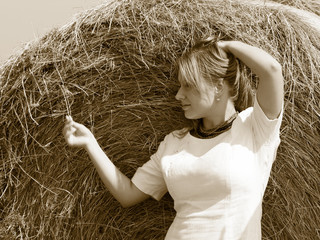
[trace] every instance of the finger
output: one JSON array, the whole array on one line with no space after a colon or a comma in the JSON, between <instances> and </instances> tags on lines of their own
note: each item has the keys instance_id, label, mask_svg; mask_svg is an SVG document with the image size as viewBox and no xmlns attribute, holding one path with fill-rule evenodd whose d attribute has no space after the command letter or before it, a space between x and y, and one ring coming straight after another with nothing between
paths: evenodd
<instances>
[{"instance_id":1,"label":"finger","mask_svg":"<svg viewBox=\"0 0 320 240\"><path fill-rule=\"evenodd\" d=\"M67 135L65 139L66 139L66 141L69 146L73 146L74 144L74 136L72 135Z\"/></svg>"},{"instance_id":2,"label":"finger","mask_svg":"<svg viewBox=\"0 0 320 240\"><path fill-rule=\"evenodd\" d=\"M67 137L66 140L69 146L73 147L77 146L81 146L83 143L83 139L78 137L73 136L75 135L71 135Z\"/></svg>"},{"instance_id":3,"label":"finger","mask_svg":"<svg viewBox=\"0 0 320 240\"><path fill-rule=\"evenodd\" d=\"M69 115L67 115L66 118L66 122L69 123L73 121L72 117Z\"/></svg>"},{"instance_id":4,"label":"finger","mask_svg":"<svg viewBox=\"0 0 320 240\"><path fill-rule=\"evenodd\" d=\"M87 131L88 130L84 125L73 121L72 124L73 127L80 130L81 131Z\"/></svg>"},{"instance_id":5,"label":"finger","mask_svg":"<svg viewBox=\"0 0 320 240\"><path fill-rule=\"evenodd\" d=\"M72 123L66 123L63 129L63 133L64 135L68 132L66 131L69 131L72 126Z\"/></svg>"},{"instance_id":6,"label":"finger","mask_svg":"<svg viewBox=\"0 0 320 240\"><path fill-rule=\"evenodd\" d=\"M64 130L63 131L63 135L66 137L68 137L75 134L76 130L77 132L76 128L75 128L72 126L65 126Z\"/></svg>"},{"instance_id":7,"label":"finger","mask_svg":"<svg viewBox=\"0 0 320 240\"><path fill-rule=\"evenodd\" d=\"M65 135L65 139L68 145L71 146L74 144L74 136L70 134L66 134L68 135Z\"/></svg>"},{"instance_id":8,"label":"finger","mask_svg":"<svg viewBox=\"0 0 320 240\"><path fill-rule=\"evenodd\" d=\"M73 122L73 120L71 116L70 115L66 115L66 121L64 129L66 129L72 126Z\"/></svg>"},{"instance_id":9,"label":"finger","mask_svg":"<svg viewBox=\"0 0 320 240\"><path fill-rule=\"evenodd\" d=\"M64 136L67 143L67 144L71 146L74 145L77 138L75 136L72 132L67 132L65 136Z\"/></svg>"}]
</instances>

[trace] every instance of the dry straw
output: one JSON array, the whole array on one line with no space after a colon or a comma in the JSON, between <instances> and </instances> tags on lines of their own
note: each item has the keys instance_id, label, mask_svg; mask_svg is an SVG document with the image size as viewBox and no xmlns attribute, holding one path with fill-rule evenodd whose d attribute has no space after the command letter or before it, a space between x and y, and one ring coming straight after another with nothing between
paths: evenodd
<instances>
[{"instance_id":1,"label":"dry straw","mask_svg":"<svg viewBox=\"0 0 320 240\"><path fill-rule=\"evenodd\" d=\"M175 59L198 38L219 35L223 38L240 40L260 47L271 53L282 65L285 79L285 111L281 134L282 141L265 196L262 226L264 239L317 239L320 235L320 186L319 104L320 100L320 33L311 28L290 11L249 4L218 0L214 1L190 1L165 0L161 1L109 1L97 8L83 13L70 23L59 29L54 29L42 38L30 43L21 53L11 57L0 69L0 157L0 239L162 239L174 216L171 197L167 195L159 202L149 200L131 208L122 209L103 186L93 166L84 151L67 147L61 134L66 114L72 115L75 120L83 123L91 129L110 158L130 178L138 166L142 165L155 150L165 134L186 124L174 96L177 88L174 72ZM254 84L258 79L248 71L248 80Z\"/></svg>"}]
</instances>

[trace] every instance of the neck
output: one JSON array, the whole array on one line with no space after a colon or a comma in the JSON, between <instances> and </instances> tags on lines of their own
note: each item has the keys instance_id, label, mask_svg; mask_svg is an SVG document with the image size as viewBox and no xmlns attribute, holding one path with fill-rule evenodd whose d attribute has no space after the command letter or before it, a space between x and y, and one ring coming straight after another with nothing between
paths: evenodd
<instances>
[{"instance_id":1,"label":"neck","mask_svg":"<svg viewBox=\"0 0 320 240\"><path fill-rule=\"evenodd\" d=\"M211 116L203 118L203 126L205 130L214 128L222 123L226 121L232 116L236 113L236 111L233 102L228 99L225 103L225 104L222 103L218 106L216 107L219 109L215 109L214 114ZM216 114L216 113L220 113L221 114Z\"/></svg>"}]
</instances>

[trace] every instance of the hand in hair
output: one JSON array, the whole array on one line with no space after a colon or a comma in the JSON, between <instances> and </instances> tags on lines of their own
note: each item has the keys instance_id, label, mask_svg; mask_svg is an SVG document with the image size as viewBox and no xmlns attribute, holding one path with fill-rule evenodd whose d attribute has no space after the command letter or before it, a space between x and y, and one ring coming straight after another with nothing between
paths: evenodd
<instances>
[{"instance_id":1,"label":"hand in hair","mask_svg":"<svg viewBox=\"0 0 320 240\"><path fill-rule=\"evenodd\" d=\"M257 99L262 109L266 115L269 119L273 119L278 117L282 108L283 102L283 82L282 69L280 63L269 54L263 50L257 47L251 46L242 42L236 41L223 41L218 43L218 46L225 51L233 54L252 70L259 78L259 82L257 92Z\"/></svg>"},{"instance_id":2,"label":"hand in hair","mask_svg":"<svg viewBox=\"0 0 320 240\"><path fill-rule=\"evenodd\" d=\"M226 41L218 41L217 44L218 48L219 47L227 53L231 52L229 51L227 46L228 42Z\"/></svg>"}]
</instances>

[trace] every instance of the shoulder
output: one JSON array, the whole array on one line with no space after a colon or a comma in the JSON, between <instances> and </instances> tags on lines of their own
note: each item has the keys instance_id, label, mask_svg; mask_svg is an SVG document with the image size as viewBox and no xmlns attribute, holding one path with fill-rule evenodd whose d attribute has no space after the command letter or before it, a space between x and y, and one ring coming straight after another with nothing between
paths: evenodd
<instances>
[{"instance_id":1,"label":"shoulder","mask_svg":"<svg viewBox=\"0 0 320 240\"><path fill-rule=\"evenodd\" d=\"M240 112L237 117L236 120L243 122L244 122L250 118L250 115L251 117L253 111L253 107L250 107Z\"/></svg>"},{"instance_id":2,"label":"shoulder","mask_svg":"<svg viewBox=\"0 0 320 240\"><path fill-rule=\"evenodd\" d=\"M270 144L273 142L279 143L280 128L282 119L283 109L280 114L277 118L273 119L269 119L267 115L263 111L260 106L256 98L255 98L253 107L250 107L239 113L237 118L233 126L233 131L239 135L246 134L247 137L249 133L252 133L251 137L252 136L258 147L264 144Z\"/></svg>"},{"instance_id":3,"label":"shoulder","mask_svg":"<svg viewBox=\"0 0 320 240\"><path fill-rule=\"evenodd\" d=\"M263 111L258 101L256 95L255 97L253 106L249 107L238 114L237 120L241 122L247 122L252 120L254 121L273 122L277 121L282 120L283 110L283 106L280 113L277 117L273 119L269 119L268 117Z\"/></svg>"},{"instance_id":4,"label":"shoulder","mask_svg":"<svg viewBox=\"0 0 320 240\"><path fill-rule=\"evenodd\" d=\"M183 140L187 135L189 130L188 128L181 128L183 129L175 130L171 132L165 136L162 142L166 145L170 144L174 144L179 142Z\"/></svg>"},{"instance_id":5,"label":"shoulder","mask_svg":"<svg viewBox=\"0 0 320 240\"><path fill-rule=\"evenodd\" d=\"M186 127L178 130L176 130L172 131L169 135L171 135L173 138L180 139L184 138L188 133L190 129Z\"/></svg>"},{"instance_id":6,"label":"shoulder","mask_svg":"<svg viewBox=\"0 0 320 240\"><path fill-rule=\"evenodd\" d=\"M251 117L253 112L253 107L250 107L240 112L234 121L232 128L238 128L242 127L246 125L250 125L251 121Z\"/></svg>"},{"instance_id":7,"label":"shoulder","mask_svg":"<svg viewBox=\"0 0 320 240\"><path fill-rule=\"evenodd\" d=\"M187 133L187 129L182 129L173 131L166 135L165 136L163 140L160 143L158 147L157 152L153 155L159 160L165 155L169 155L173 153L177 149L181 146L181 142L182 143L184 138L187 135L186 133L184 137L182 133L186 132Z\"/></svg>"}]
</instances>

